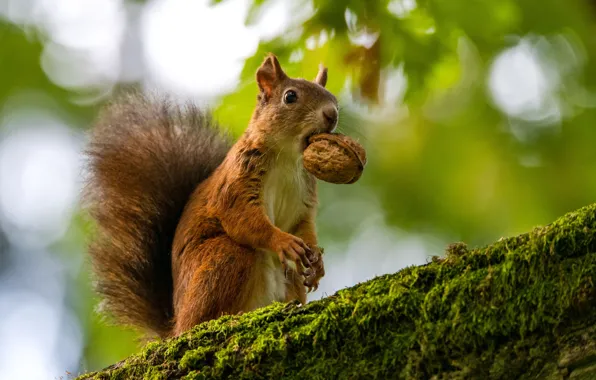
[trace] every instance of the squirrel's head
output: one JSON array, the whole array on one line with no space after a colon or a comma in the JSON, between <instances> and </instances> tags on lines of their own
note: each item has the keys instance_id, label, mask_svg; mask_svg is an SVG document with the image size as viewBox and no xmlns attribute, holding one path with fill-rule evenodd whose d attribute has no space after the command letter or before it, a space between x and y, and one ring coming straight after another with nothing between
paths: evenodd
<instances>
[{"instance_id":1,"label":"squirrel's head","mask_svg":"<svg viewBox=\"0 0 596 380\"><path fill-rule=\"evenodd\" d=\"M314 81L288 77L282 69L275 55L270 54L261 65L257 71L256 78L259 89L258 102L253 118L252 125L257 128L265 129L268 138L274 139L277 146L297 148L301 151L305 148L307 139L313 134L334 131L338 121L338 103L335 96L325 89L327 78L327 69L321 65Z\"/></svg>"}]
</instances>

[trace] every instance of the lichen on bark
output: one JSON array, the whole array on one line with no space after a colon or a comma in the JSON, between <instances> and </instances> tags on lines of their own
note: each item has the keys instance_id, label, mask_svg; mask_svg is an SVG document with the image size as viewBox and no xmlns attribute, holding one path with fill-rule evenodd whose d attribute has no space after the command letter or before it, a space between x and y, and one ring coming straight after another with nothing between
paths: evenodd
<instances>
[{"instance_id":1,"label":"lichen on bark","mask_svg":"<svg viewBox=\"0 0 596 380\"><path fill-rule=\"evenodd\" d=\"M596 204L565 215L547 226L536 228L525 234L500 240L485 247L470 249L462 243L451 245L443 257L435 257L426 265L406 268L394 274L381 276L303 306L278 303L241 316L228 316L199 325L177 338L148 344L141 352L105 370L84 375L79 379L256 379L273 378L296 379L444 379L562 379L571 376L595 376L596 350L596 312L594 279L596 275Z\"/></svg>"}]
</instances>

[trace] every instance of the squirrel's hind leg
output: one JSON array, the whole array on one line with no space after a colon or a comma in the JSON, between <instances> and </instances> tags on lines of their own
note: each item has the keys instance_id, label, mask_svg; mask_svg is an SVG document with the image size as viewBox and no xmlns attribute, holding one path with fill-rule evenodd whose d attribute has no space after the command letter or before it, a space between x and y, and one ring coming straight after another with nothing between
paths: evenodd
<instances>
[{"instance_id":1,"label":"squirrel's hind leg","mask_svg":"<svg viewBox=\"0 0 596 380\"><path fill-rule=\"evenodd\" d=\"M304 277L300 275L295 271L291 269L289 269L287 274L288 282L286 290L286 297L285 301L290 302L296 300L300 302L303 306L306 302L306 288L303 284L304 280Z\"/></svg>"},{"instance_id":2,"label":"squirrel's hind leg","mask_svg":"<svg viewBox=\"0 0 596 380\"><path fill-rule=\"evenodd\" d=\"M191 261L197 265L192 275L188 280L182 299L175 311L175 320L174 335L178 335L200 323L229 314L239 314L250 310L244 310L245 300L251 290L247 287L251 282L258 253L254 250L237 244L225 235L210 239L202 244L199 249L198 259Z\"/></svg>"}]
</instances>

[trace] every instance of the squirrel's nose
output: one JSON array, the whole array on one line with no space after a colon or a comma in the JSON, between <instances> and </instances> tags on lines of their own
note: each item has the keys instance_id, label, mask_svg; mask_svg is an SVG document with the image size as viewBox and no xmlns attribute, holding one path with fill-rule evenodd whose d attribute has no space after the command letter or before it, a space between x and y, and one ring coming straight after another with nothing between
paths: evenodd
<instances>
[{"instance_id":1,"label":"squirrel's nose","mask_svg":"<svg viewBox=\"0 0 596 380\"><path fill-rule=\"evenodd\" d=\"M330 132L334 130L336 126L338 118L338 112L336 107L332 105L330 105L323 108L322 111L324 119Z\"/></svg>"}]
</instances>

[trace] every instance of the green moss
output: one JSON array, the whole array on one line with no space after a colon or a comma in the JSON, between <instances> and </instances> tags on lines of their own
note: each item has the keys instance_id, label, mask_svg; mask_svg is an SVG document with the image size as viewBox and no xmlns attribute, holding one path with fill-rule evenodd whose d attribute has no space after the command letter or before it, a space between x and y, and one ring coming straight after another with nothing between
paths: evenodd
<instances>
[{"instance_id":1,"label":"green moss","mask_svg":"<svg viewBox=\"0 0 596 380\"><path fill-rule=\"evenodd\" d=\"M153 343L118 367L80 377L101 379L168 378L201 379L225 378L234 379L288 378L333 379L387 378L426 379L436 375L440 378L485 378L489 379L544 378L551 375L561 342L568 330L591 326L596 319L594 278L596 274L596 204L568 214L549 225L519 236L502 239L492 245L472 250L460 242L449 247L444 258L435 258L428 265L407 268L395 274L381 276L305 306L277 304L240 316L229 316L197 326L182 336L159 344Z\"/></svg>"},{"instance_id":2,"label":"green moss","mask_svg":"<svg viewBox=\"0 0 596 380\"><path fill-rule=\"evenodd\" d=\"M158 368L154 367L150 367L144 375L144 380L164 380L166 379L165 374L161 372Z\"/></svg>"}]
</instances>

